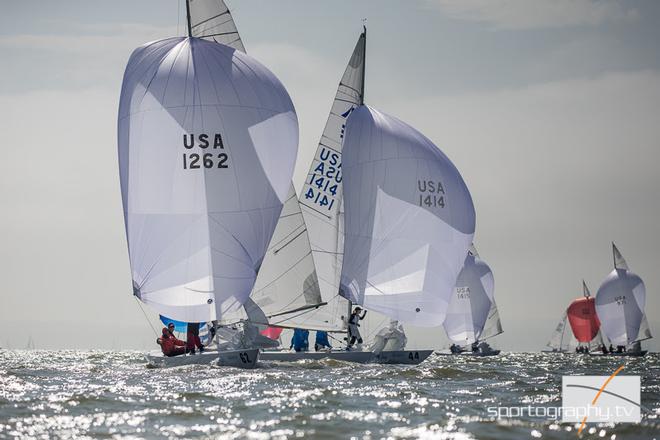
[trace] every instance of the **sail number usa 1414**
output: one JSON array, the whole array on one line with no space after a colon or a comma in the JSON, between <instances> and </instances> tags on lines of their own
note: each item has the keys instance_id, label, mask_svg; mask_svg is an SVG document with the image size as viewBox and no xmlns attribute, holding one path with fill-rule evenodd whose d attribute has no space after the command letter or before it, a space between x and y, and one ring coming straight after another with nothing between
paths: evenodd
<instances>
[{"instance_id":1,"label":"sail number usa 1414","mask_svg":"<svg viewBox=\"0 0 660 440\"><path fill-rule=\"evenodd\" d=\"M183 169L190 170L194 169L229 168L229 158L226 152L224 152L224 145L221 134L217 133L210 135L206 133L196 134L183 134L183 144L184 150L182 160Z\"/></svg>"},{"instance_id":2,"label":"sail number usa 1414","mask_svg":"<svg viewBox=\"0 0 660 440\"><path fill-rule=\"evenodd\" d=\"M446 204L445 198L446 194L442 182L438 180L429 180L425 179L417 181L418 201L419 206L431 208L444 208Z\"/></svg>"}]
</instances>

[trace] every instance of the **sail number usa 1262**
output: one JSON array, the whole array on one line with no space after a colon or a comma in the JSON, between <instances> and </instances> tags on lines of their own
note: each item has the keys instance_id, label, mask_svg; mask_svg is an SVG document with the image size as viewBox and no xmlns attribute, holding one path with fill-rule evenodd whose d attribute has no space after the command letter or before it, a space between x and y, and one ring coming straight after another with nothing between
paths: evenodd
<instances>
[{"instance_id":1,"label":"sail number usa 1262","mask_svg":"<svg viewBox=\"0 0 660 440\"><path fill-rule=\"evenodd\" d=\"M224 145L221 134L217 133L210 135L205 133L197 134L183 134L183 145L184 149L183 156L183 169L194 169L229 168L229 158L226 152L224 152Z\"/></svg>"}]
</instances>

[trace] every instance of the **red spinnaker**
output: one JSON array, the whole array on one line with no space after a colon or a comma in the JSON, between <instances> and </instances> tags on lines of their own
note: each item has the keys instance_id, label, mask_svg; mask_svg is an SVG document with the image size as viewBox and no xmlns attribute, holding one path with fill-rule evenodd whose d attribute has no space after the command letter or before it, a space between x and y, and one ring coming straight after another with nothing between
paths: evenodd
<instances>
[{"instance_id":1,"label":"red spinnaker","mask_svg":"<svg viewBox=\"0 0 660 440\"><path fill-rule=\"evenodd\" d=\"M600 326L600 322L596 313L595 306L595 299L591 297L586 297L574 300L567 309L567 313L570 325L574 335L579 342L587 343L593 340L598 333Z\"/></svg>"}]
</instances>

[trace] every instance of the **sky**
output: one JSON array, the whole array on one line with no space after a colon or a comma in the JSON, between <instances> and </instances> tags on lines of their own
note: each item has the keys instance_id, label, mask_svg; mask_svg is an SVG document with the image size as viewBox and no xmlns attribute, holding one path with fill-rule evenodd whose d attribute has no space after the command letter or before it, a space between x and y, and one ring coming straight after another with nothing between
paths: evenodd
<instances>
[{"instance_id":1,"label":"sky","mask_svg":"<svg viewBox=\"0 0 660 440\"><path fill-rule=\"evenodd\" d=\"M611 241L615 241L633 271L644 279L647 291L646 311L653 334L660 335L660 176L657 169L660 158L660 3L654 1L532 0L380 0L311 2L302 0L235 0L228 2L248 53L269 67L286 86L298 111L300 142L294 182L299 189L316 148L340 78L366 18L368 30L365 102L409 123L435 142L457 166L471 191L477 214L476 246L495 274L496 297L505 333L493 340L493 345L512 352L541 350L569 302L580 295L583 278L594 292L612 268ZM4 2L0 22L0 131L1 135L0 190L2 245L0 249L0 345L23 349L31 336L38 348L95 348L136 349L155 348L153 332L132 294L118 175L116 135L118 101L124 67L133 49L145 42L185 33L185 15L182 0L97 1L23 2ZM446 343L441 329L409 331L410 347L440 347ZM660 345L656 338L647 345L657 351ZM152 324L154 312L144 309Z\"/></svg>"}]
</instances>

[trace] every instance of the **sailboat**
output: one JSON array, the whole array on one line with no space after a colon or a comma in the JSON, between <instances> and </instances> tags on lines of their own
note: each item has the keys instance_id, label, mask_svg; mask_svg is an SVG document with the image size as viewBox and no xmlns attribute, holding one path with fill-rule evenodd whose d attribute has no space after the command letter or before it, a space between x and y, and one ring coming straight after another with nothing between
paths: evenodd
<instances>
[{"instance_id":1,"label":"sailboat","mask_svg":"<svg viewBox=\"0 0 660 440\"><path fill-rule=\"evenodd\" d=\"M568 353L577 345L571 331L567 331L568 325L567 326L568 318L565 312L555 328L546 346L551 348L542 350L542 352L549 353Z\"/></svg>"},{"instance_id":2,"label":"sailboat","mask_svg":"<svg viewBox=\"0 0 660 440\"><path fill-rule=\"evenodd\" d=\"M186 0L188 36L168 38L145 44L134 51L127 65L122 86L118 122L119 169L134 296L160 314L181 322L194 323L212 322L216 328L232 319L248 300L289 191L298 148L298 126L296 113L288 93L275 75L257 61L244 53L230 14L223 2L208 0ZM152 364L166 365L215 362L244 368L255 367L259 349L246 349L205 352L201 355L168 357L153 353L147 356Z\"/></svg>"},{"instance_id":3,"label":"sailboat","mask_svg":"<svg viewBox=\"0 0 660 440\"><path fill-rule=\"evenodd\" d=\"M600 329L600 322L596 313L595 306L595 302L585 281L582 281L583 291L583 296L574 300L570 303L547 345L551 349L543 352L560 353L587 353L599 349L603 344L602 335Z\"/></svg>"},{"instance_id":4,"label":"sailboat","mask_svg":"<svg viewBox=\"0 0 660 440\"><path fill-rule=\"evenodd\" d=\"M292 316L272 315L269 319L271 326L325 331L334 335L334 350L311 352L290 352L282 350L264 350L259 357L263 360L278 361L291 361L330 358L353 362L418 363L426 356L417 352L404 352L375 354L370 351L358 352L338 349L346 332L345 321L351 312L351 303L339 294L339 279L341 271L343 246L343 206L341 154L345 124L352 111L363 102L366 43L366 27L360 35L338 87L334 101L313 161L296 206L292 203L289 209L294 214L291 218L298 219L300 211L302 223L307 226L304 235L306 242L298 244L301 249L308 249L312 264L316 269L311 277L303 278L306 303L298 299L300 311ZM290 304L283 295L268 295L269 300L275 304ZM263 300L255 299L258 304L268 313ZM297 237L300 232L287 235ZM301 257L308 254L297 252Z\"/></svg>"},{"instance_id":5,"label":"sailboat","mask_svg":"<svg viewBox=\"0 0 660 440\"><path fill-rule=\"evenodd\" d=\"M595 308L602 327L603 332L615 350L613 352L591 353L595 355L632 356L643 356L648 352L641 349L641 342L652 337L644 311L646 300L646 291L644 283L641 278L630 270L627 263L614 243L612 243L614 269L605 279L598 290L595 301Z\"/></svg>"},{"instance_id":6,"label":"sailboat","mask_svg":"<svg viewBox=\"0 0 660 440\"><path fill-rule=\"evenodd\" d=\"M467 255L462 269L457 278L453 293L447 311L447 315L443 323L444 328L455 349L448 353L438 353L477 356L493 356L499 354L500 350L494 350L487 344L483 344L484 341L502 333L502 327L494 297L494 278L490 267L480 258L476 248L472 245Z\"/></svg>"}]
</instances>

